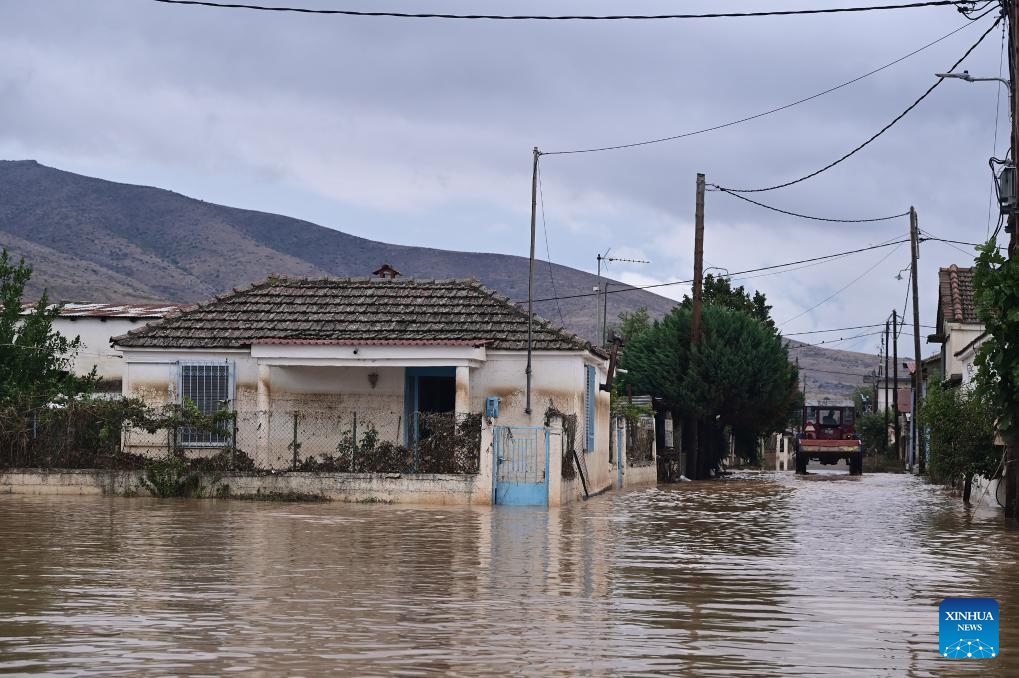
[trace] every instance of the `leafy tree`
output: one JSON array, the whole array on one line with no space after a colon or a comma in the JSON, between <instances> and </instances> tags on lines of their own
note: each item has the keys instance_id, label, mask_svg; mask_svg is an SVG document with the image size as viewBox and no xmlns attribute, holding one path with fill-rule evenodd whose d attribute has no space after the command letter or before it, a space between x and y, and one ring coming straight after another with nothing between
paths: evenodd
<instances>
[{"instance_id":1,"label":"leafy tree","mask_svg":"<svg viewBox=\"0 0 1019 678\"><path fill-rule=\"evenodd\" d=\"M775 324L770 315L772 306L767 304L766 295L759 291L755 291L752 297L746 290L744 286L732 287L730 279L726 277L716 277L711 274L706 274L703 280L702 300L704 305L721 306L736 311L741 311L763 323L772 330L776 330ZM692 299L688 296L684 296L682 305L692 309Z\"/></svg>"},{"instance_id":2,"label":"leafy tree","mask_svg":"<svg viewBox=\"0 0 1019 678\"><path fill-rule=\"evenodd\" d=\"M855 430L862 440L867 453L888 455L891 451L888 442L888 435L885 423L885 412L866 412L858 417L856 421Z\"/></svg>"},{"instance_id":3,"label":"leafy tree","mask_svg":"<svg viewBox=\"0 0 1019 678\"><path fill-rule=\"evenodd\" d=\"M860 415L874 410L876 405L872 388L865 385L856 388L851 397L856 410Z\"/></svg>"},{"instance_id":4,"label":"leafy tree","mask_svg":"<svg viewBox=\"0 0 1019 678\"><path fill-rule=\"evenodd\" d=\"M990 399L999 415L998 424L1003 433L1014 433L1017 423L1016 416L1019 411L1019 259L1005 257L997 248L995 240L990 240L980 249L974 270L974 299L979 317L984 322L988 337L982 344L975 360L978 367L977 379L979 386Z\"/></svg>"},{"instance_id":5,"label":"leafy tree","mask_svg":"<svg viewBox=\"0 0 1019 678\"><path fill-rule=\"evenodd\" d=\"M935 382L929 389L921 407L921 417L930 431L930 448L928 456L928 472L932 479L954 486L961 480L963 484L963 500L969 502L973 476L978 474L990 477L996 470L1000 454L994 446L994 413L989 402L989 395L981 389L962 388L946 388Z\"/></svg>"},{"instance_id":6,"label":"leafy tree","mask_svg":"<svg viewBox=\"0 0 1019 678\"><path fill-rule=\"evenodd\" d=\"M740 456L751 459L757 454L754 442L759 435L784 428L790 406L797 396L798 370L789 363L786 349L772 327L743 311L720 305L705 305L702 316L703 337L700 344L693 352L690 347L692 310L682 304L633 340L624 353L625 381L636 390L663 398L675 416L695 418L705 424L702 429L720 435L725 427L732 427Z\"/></svg>"},{"instance_id":7,"label":"leafy tree","mask_svg":"<svg viewBox=\"0 0 1019 678\"><path fill-rule=\"evenodd\" d=\"M618 314L619 324L613 329L627 341L632 340L648 331L652 325L652 320L650 315L646 306L643 306L631 312L624 311Z\"/></svg>"},{"instance_id":8,"label":"leafy tree","mask_svg":"<svg viewBox=\"0 0 1019 678\"><path fill-rule=\"evenodd\" d=\"M51 400L59 394L70 395L89 388L95 383L94 375L83 379L76 378L71 371L72 360L80 348L80 338L68 339L53 330L53 322L59 312L59 307L50 305L45 291L30 313L22 316L22 298L25 286L31 277L31 268L21 259L17 264L13 263L5 248L0 255L0 405L38 406Z\"/></svg>"}]
</instances>

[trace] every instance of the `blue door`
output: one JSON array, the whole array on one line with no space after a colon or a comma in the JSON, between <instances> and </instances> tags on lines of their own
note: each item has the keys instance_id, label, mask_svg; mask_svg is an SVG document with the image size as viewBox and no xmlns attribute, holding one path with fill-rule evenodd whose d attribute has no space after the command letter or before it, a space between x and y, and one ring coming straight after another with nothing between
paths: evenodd
<instances>
[{"instance_id":1,"label":"blue door","mask_svg":"<svg viewBox=\"0 0 1019 678\"><path fill-rule=\"evenodd\" d=\"M495 426L494 431L494 467L493 471L494 493L494 503L504 505L547 506L549 500L548 483L550 456L550 430L544 427L527 427Z\"/></svg>"}]
</instances>

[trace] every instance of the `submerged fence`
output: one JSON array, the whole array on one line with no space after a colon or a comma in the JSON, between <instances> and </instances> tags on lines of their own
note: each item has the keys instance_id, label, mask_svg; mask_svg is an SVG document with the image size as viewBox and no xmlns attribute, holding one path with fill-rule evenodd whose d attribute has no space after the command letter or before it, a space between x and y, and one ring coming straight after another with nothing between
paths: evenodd
<instances>
[{"instance_id":1,"label":"submerged fence","mask_svg":"<svg viewBox=\"0 0 1019 678\"><path fill-rule=\"evenodd\" d=\"M635 419L627 418L626 423L626 461L629 466L646 466L655 463L653 455L655 438L654 421L650 416L643 416Z\"/></svg>"},{"instance_id":2,"label":"submerged fence","mask_svg":"<svg viewBox=\"0 0 1019 678\"><path fill-rule=\"evenodd\" d=\"M212 416L172 413L157 417L113 403L91 402L19 412L0 412L0 468L69 468L126 469L141 468L154 459L175 457L214 471L294 471L357 473L426 473L471 474L479 471L482 416L474 413L325 410L219 412Z\"/></svg>"}]
</instances>

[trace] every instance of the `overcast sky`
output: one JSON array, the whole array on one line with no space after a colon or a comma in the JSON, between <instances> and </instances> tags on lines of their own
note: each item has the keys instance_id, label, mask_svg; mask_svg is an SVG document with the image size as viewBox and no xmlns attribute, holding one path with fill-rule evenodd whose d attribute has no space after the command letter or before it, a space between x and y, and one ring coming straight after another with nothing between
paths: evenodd
<instances>
[{"instance_id":1,"label":"overcast sky","mask_svg":"<svg viewBox=\"0 0 1019 678\"><path fill-rule=\"evenodd\" d=\"M532 147L553 151L636 142L716 125L790 103L880 67L969 22L951 7L819 16L639 22L502 22L351 18L173 6L142 0L0 0L0 159L34 159L59 168L118 181L159 186L213 202L285 214L379 241L527 256ZM992 24L992 16L873 76L815 100L751 122L684 139L626 150L542 157L542 184L550 257L556 262L594 272L598 252L653 261L648 265L611 263L607 270L617 279L640 284L691 278L695 173L706 172L708 182L740 188L774 185L819 169L860 143L906 108ZM989 156L1003 157L1008 145L1008 100L997 84L946 81L902 122L850 160L810 181L750 197L788 210L838 218L865 218L918 209L921 228L945 238L977 243L988 235ZM766 293L785 334L882 322L907 299L908 243L778 275L740 280ZM870 224L824 224L774 214L717 192L707 194L705 263L732 272L855 249L908 235L908 219ZM861 0L752 0L584 2L290 0L305 7L508 13L660 13L862 5ZM938 267L973 262L969 250L931 241L922 245L920 285L922 324L934 323ZM1002 32L996 29L963 64L975 75L998 76L1002 52ZM876 353L877 335L831 345ZM798 337L811 342L860 334L849 331ZM661 291L677 298L690 289L681 285ZM899 353L913 353L907 327Z\"/></svg>"}]
</instances>

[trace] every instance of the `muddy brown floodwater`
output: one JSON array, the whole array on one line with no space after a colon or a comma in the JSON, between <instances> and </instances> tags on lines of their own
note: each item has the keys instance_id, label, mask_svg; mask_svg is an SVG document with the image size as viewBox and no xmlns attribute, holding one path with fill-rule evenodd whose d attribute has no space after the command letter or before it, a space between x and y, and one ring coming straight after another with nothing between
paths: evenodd
<instances>
[{"instance_id":1,"label":"muddy brown floodwater","mask_svg":"<svg viewBox=\"0 0 1019 678\"><path fill-rule=\"evenodd\" d=\"M0 673L91 675L244 674L251 675L432 675L1009 676L1019 676L1019 534L993 509L968 509L931 486L906 475L740 474L725 480L607 494L562 510L427 508L380 505L294 504L106 498L0 496ZM1001 608L1001 655L991 660L943 660L937 652L937 603L953 595L997 597Z\"/></svg>"}]
</instances>

